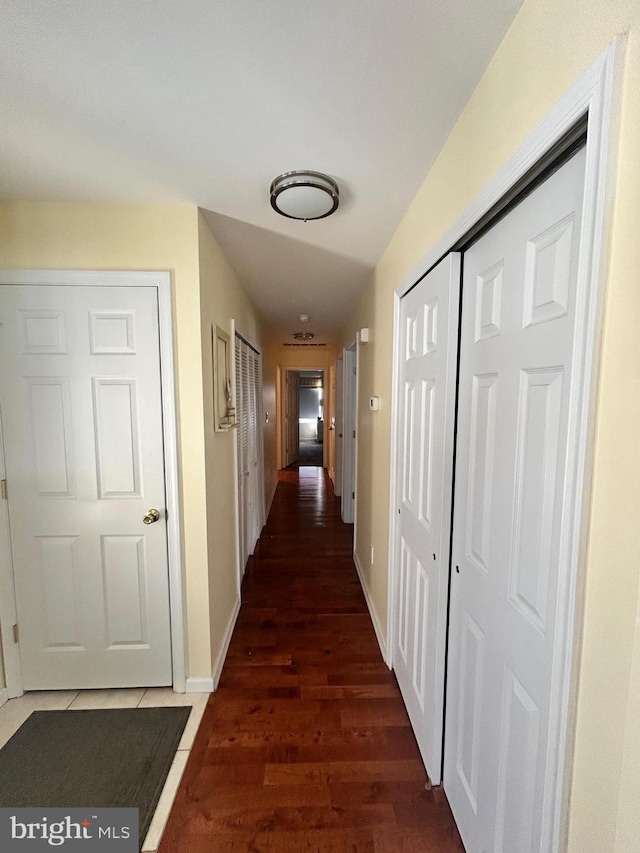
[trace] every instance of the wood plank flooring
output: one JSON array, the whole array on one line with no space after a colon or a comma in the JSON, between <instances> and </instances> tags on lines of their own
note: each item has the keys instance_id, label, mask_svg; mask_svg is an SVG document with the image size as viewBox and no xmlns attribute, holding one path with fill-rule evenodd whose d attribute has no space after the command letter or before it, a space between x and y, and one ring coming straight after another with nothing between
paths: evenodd
<instances>
[{"instance_id":1,"label":"wood plank flooring","mask_svg":"<svg viewBox=\"0 0 640 853\"><path fill-rule=\"evenodd\" d=\"M158 853L380 853L465 853L442 791L425 789L427 778L395 679L383 662L352 559L351 527L341 523L339 502L322 468L304 468L282 472L269 519L246 573L242 594L243 602L219 686L209 701Z\"/></svg>"}]
</instances>

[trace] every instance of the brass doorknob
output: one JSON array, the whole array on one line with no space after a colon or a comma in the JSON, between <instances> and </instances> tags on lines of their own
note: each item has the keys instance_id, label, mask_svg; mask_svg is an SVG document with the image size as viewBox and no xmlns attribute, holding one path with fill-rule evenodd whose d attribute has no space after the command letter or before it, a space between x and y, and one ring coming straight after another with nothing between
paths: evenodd
<instances>
[{"instance_id":1,"label":"brass doorknob","mask_svg":"<svg viewBox=\"0 0 640 853\"><path fill-rule=\"evenodd\" d=\"M151 524L158 521L160 517L160 512L156 509L150 509L144 517L142 521L146 524Z\"/></svg>"}]
</instances>

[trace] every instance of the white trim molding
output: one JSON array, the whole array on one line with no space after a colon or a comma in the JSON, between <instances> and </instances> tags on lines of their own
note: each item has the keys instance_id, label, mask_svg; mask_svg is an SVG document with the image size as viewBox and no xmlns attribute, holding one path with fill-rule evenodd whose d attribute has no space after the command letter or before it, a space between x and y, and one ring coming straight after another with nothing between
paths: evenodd
<instances>
[{"instance_id":1,"label":"white trim molding","mask_svg":"<svg viewBox=\"0 0 640 853\"><path fill-rule=\"evenodd\" d=\"M265 518L268 519L272 506L275 496L279 480L278 482L277 478L267 502L265 513Z\"/></svg>"},{"instance_id":2,"label":"white trim molding","mask_svg":"<svg viewBox=\"0 0 640 853\"><path fill-rule=\"evenodd\" d=\"M383 659L385 663L390 666L388 658L387 646L378 614L368 589L360 562L354 549L353 556L354 562L366 602L373 626Z\"/></svg>"},{"instance_id":3,"label":"white trim molding","mask_svg":"<svg viewBox=\"0 0 640 853\"><path fill-rule=\"evenodd\" d=\"M19 644L15 642L14 627L18 623L12 559L10 524L7 500L0 500L0 632L7 698L16 698L22 695L22 677ZM0 478L4 480L6 476L3 435L2 412L0 407Z\"/></svg>"},{"instance_id":4,"label":"white trim molding","mask_svg":"<svg viewBox=\"0 0 640 853\"><path fill-rule=\"evenodd\" d=\"M178 469L178 438L174 368L171 273L165 271L1 270L0 284L29 285L51 285L116 287L156 287L158 296L162 405L167 517L167 546L168 552L173 686L174 692L186 692L186 669L184 627L186 623L184 607L180 526L181 514ZM14 694L7 678L10 696Z\"/></svg>"},{"instance_id":5,"label":"white trim molding","mask_svg":"<svg viewBox=\"0 0 640 853\"><path fill-rule=\"evenodd\" d=\"M241 600L238 596L230 616L220 648L212 669L212 690L217 689L220 678L237 619L241 605Z\"/></svg>"},{"instance_id":6,"label":"white trim molding","mask_svg":"<svg viewBox=\"0 0 640 853\"><path fill-rule=\"evenodd\" d=\"M213 685L213 679L208 677L188 677L186 680L186 693L212 693L214 688Z\"/></svg>"},{"instance_id":7,"label":"white trim molding","mask_svg":"<svg viewBox=\"0 0 640 853\"><path fill-rule=\"evenodd\" d=\"M396 287L396 293L401 297L438 262L513 186L522 177L585 115L589 115L587 173L604 173L611 151L605 140L609 138L614 96L613 88L617 66L621 63L622 37L609 45L548 114L518 150L504 165L441 238L426 253L415 267Z\"/></svg>"},{"instance_id":8,"label":"white trim molding","mask_svg":"<svg viewBox=\"0 0 640 853\"><path fill-rule=\"evenodd\" d=\"M6 687L1 689L0 690L0 708L6 704L9 699L9 694L7 689Z\"/></svg>"},{"instance_id":9,"label":"white trim molding","mask_svg":"<svg viewBox=\"0 0 640 853\"><path fill-rule=\"evenodd\" d=\"M552 685L552 712L549 731L548 767L545 790L540 848L555 853L566 846L570 768L577 684L577 661L581 640L581 620L578 593L582 588L580 555L586 543L592 466L595 396L598 374L608 239L607 227L613 190L619 83L625 43L622 37L613 42L584 73L441 238L427 252L414 269L397 285L394 303L394 325L391 457L388 614L389 650L393 647L397 539L397 483L401 468L397 453L399 442L396 426L398 414L400 298L412 288L582 117L588 117L583 217L581 229L578 280L579 299L576 308L576 340L574 348L576 380L570 403L572 414L568 438L568 455L565 500L571 504L570 521L563 532L561 555L564 568L558 590L558 634L555 639Z\"/></svg>"}]
</instances>

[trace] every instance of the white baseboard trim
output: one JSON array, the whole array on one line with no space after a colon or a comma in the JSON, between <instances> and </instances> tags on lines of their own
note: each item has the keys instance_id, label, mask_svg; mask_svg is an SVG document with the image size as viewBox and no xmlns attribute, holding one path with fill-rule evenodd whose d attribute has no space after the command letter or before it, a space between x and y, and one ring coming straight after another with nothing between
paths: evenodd
<instances>
[{"instance_id":1,"label":"white baseboard trim","mask_svg":"<svg viewBox=\"0 0 640 853\"><path fill-rule=\"evenodd\" d=\"M265 519L268 519L277 488L278 482L277 477L273 488L270 496L267 502L265 515Z\"/></svg>"},{"instance_id":2,"label":"white baseboard trim","mask_svg":"<svg viewBox=\"0 0 640 853\"><path fill-rule=\"evenodd\" d=\"M213 682L212 678L204 677L188 677L186 680L185 692L190 693L209 693L213 692Z\"/></svg>"},{"instance_id":3,"label":"white baseboard trim","mask_svg":"<svg viewBox=\"0 0 640 853\"><path fill-rule=\"evenodd\" d=\"M7 688L6 687L1 689L0 690L0 707L1 707L9 700L9 696Z\"/></svg>"},{"instance_id":4,"label":"white baseboard trim","mask_svg":"<svg viewBox=\"0 0 640 853\"><path fill-rule=\"evenodd\" d=\"M372 600L364 578L364 574L357 554L354 549L353 557L356 568L363 591L376 636L382 655L384 661L388 666L387 650L385 638L382 630L380 621L375 607Z\"/></svg>"},{"instance_id":5,"label":"white baseboard trim","mask_svg":"<svg viewBox=\"0 0 640 853\"><path fill-rule=\"evenodd\" d=\"M213 667L212 677L213 691L217 688L220 677L225 660L241 604L241 600L238 596L228 623L219 652Z\"/></svg>"}]
</instances>

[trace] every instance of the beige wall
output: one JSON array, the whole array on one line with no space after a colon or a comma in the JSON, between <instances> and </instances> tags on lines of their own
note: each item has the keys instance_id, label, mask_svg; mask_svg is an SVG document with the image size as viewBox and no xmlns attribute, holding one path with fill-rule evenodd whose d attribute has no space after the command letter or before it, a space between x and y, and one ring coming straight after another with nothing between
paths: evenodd
<instances>
[{"instance_id":1,"label":"beige wall","mask_svg":"<svg viewBox=\"0 0 640 853\"><path fill-rule=\"evenodd\" d=\"M134 206L26 203L2 203L0 207L0 268L131 270L169 270L172 276L174 311L174 336L178 401L181 498L183 511L183 547L187 620L188 663L187 674L192 677L210 677L212 666L209 624L209 598L203 402L202 353L200 338L200 301L197 208L188 206Z\"/></svg>"},{"instance_id":2,"label":"beige wall","mask_svg":"<svg viewBox=\"0 0 640 853\"><path fill-rule=\"evenodd\" d=\"M203 215L199 212L198 223L202 349L202 372L204 392L205 462L206 474L210 638L214 666L221 648L238 596L236 516L234 495L236 472L234 449L237 431L215 432L213 415L212 328L215 324L231 335L231 319L236 320L236 329L249 341L259 347L261 338L259 322L250 302L214 238Z\"/></svg>"},{"instance_id":3,"label":"beige wall","mask_svg":"<svg viewBox=\"0 0 640 853\"><path fill-rule=\"evenodd\" d=\"M615 853L635 853L640 845L640 679L640 619L637 618L634 642L629 697L626 710L626 720L624 732L622 767L618 807ZM636 613L640 614L640 595L636 604Z\"/></svg>"},{"instance_id":4,"label":"beige wall","mask_svg":"<svg viewBox=\"0 0 640 853\"><path fill-rule=\"evenodd\" d=\"M372 327L372 342L361 349L359 435L357 550L363 567L369 544L375 545L376 563L368 569L367 581L380 623L386 625L389 498L390 414L393 290L466 208L571 85L617 34L629 31L623 83L617 183L606 302L589 541L582 572L585 580L584 635L577 701L574 762L569 778L571 800L568 850L572 853L630 853L638 848L638 794L640 786L640 631L636 631L640 542L640 455L637 450L640 416L638 327L640 316L640 242L637 238L640 202L640 4L635 0L527 0L375 270L374 276L343 336L347 341L360 326ZM380 412L371 414L364 405L371 394L380 395Z\"/></svg>"}]
</instances>

